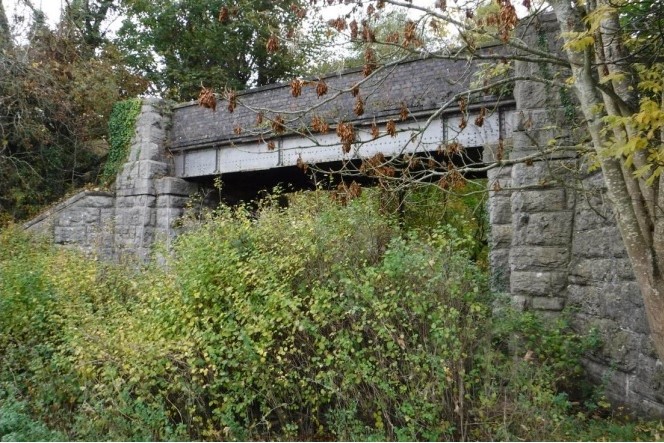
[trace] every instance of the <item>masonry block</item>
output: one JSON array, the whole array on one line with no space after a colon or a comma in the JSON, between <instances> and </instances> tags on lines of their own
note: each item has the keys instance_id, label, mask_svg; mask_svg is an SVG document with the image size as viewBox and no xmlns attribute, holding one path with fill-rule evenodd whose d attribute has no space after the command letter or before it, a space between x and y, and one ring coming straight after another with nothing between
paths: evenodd
<instances>
[{"instance_id":1,"label":"masonry block","mask_svg":"<svg viewBox=\"0 0 664 443\"><path fill-rule=\"evenodd\" d=\"M562 211L570 209L573 204L574 200L569 201L567 188L552 188L550 189L543 189L533 190L523 189L515 190L511 196L511 210L514 212L535 212Z\"/></svg>"},{"instance_id":2,"label":"masonry block","mask_svg":"<svg viewBox=\"0 0 664 443\"><path fill-rule=\"evenodd\" d=\"M545 311L560 311L564 308L565 304L565 297L532 297L531 305L534 310Z\"/></svg>"},{"instance_id":3,"label":"masonry block","mask_svg":"<svg viewBox=\"0 0 664 443\"><path fill-rule=\"evenodd\" d=\"M626 257L626 252L618 227L614 225L612 226L604 227L586 231L578 232L574 236L573 252L576 256L587 258L619 258Z\"/></svg>"},{"instance_id":4,"label":"masonry block","mask_svg":"<svg viewBox=\"0 0 664 443\"><path fill-rule=\"evenodd\" d=\"M524 247L521 246L517 247L512 247L510 254L510 267L512 271L542 271L561 270L566 269L570 258L570 252L568 247L552 247L530 246Z\"/></svg>"},{"instance_id":5,"label":"masonry block","mask_svg":"<svg viewBox=\"0 0 664 443\"><path fill-rule=\"evenodd\" d=\"M522 294L541 297L560 296L564 293L567 286L567 272L537 271L513 271L510 276L511 288L512 293L517 294Z\"/></svg>"},{"instance_id":6,"label":"masonry block","mask_svg":"<svg viewBox=\"0 0 664 443\"><path fill-rule=\"evenodd\" d=\"M158 195L165 194L188 197L196 192L198 188L196 184L179 178L171 177L164 177L155 180L155 188Z\"/></svg>"},{"instance_id":7,"label":"masonry block","mask_svg":"<svg viewBox=\"0 0 664 443\"><path fill-rule=\"evenodd\" d=\"M491 289L498 292L508 291L510 287L509 249L498 249L492 248L489 253L489 262L491 270Z\"/></svg>"},{"instance_id":8,"label":"masonry block","mask_svg":"<svg viewBox=\"0 0 664 443\"><path fill-rule=\"evenodd\" d=\"M500 195L496 195L488 198L488 210L490 223L493 225L504 224L511 224L512 219L511 202L510 198L508 196Z\"/></svg>"},{"instance_id":9,"label":"masonry block","mask_svg":"<svg viewBox=\"0 0 664 443\"><path fill-rule=\"evenodd\" d=\"M513 223L514 233L514 245L520 245L549 246L569 246L571 242L573 216L573 212L569 211L561 211L557 212L543 212L528 214L523 214Z\"/></svg>"},{"instance_id":10,"label":"masonry block","mask_svg":"<svg viewBox=\"0 0 664 443\"><path fill-rule=\"evenodd\" d=\"M575 257L569 268L570 276L570 283L581 285L596 285L600 283L614 283L628 281L634 279L630 261L626 258L581 258Z\"/></svg>"}]
</instances>

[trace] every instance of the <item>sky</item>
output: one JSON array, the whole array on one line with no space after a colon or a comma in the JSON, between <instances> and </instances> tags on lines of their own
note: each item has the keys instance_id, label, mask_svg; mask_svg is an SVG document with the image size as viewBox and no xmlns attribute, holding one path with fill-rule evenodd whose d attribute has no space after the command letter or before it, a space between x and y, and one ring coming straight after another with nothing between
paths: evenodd
<instances>
[{"instance_id":1,"label":"sky","mask_svg":"<svg viewBox=\"0 0 664 443\"><path fill-rule=\"evenodd\" d=\"M58 21L62 7L66 4L66 0L32 0L34 6L39 7L44 11L50 24L53 25ZM28 13L28 9L22 4L21 0L3 0L7 15L10 20L17 12L19 15ZM341 12L339 9L347 9L339 6L334 6L332 7L326 7L323 13L328 18L333 18ZM421 0L420 3L431 3L433 0Z\"/></svg>"},{"instance_id":2,"label":"sky","mask_svg":"<svg viewBox=\"0 0 664 443\"><path fill-rule=\"evenodd\" d=\"M60 14L61 6L65 4L64 0L32 0L34 7L40 7L46 14L50 23L56 23ZM19 13L24 13L27 9L22 4L21 0L3 0L8 16L13 16L15 11Z\"/></svg>"}]
</instances>

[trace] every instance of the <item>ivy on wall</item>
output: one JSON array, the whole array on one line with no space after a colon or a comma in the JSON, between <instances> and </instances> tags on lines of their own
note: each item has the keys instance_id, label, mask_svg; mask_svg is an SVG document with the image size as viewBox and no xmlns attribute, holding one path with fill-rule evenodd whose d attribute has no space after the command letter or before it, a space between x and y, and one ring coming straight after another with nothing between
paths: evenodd
<instances>
[{"instance_id":1,"label":"ivy on wall","mask_svg":"<svg viewBox=\"0 0 664 443\"><path fill-rule=\"evenodd\" d=\"M110 147L107 161L101 176L101 184L107 186L114 182L115 178L121 167L125 162L130 149L130 144L135 131L136 120L140 112L142 103L141 99L136 98L117 102L114 106L109 119L109 137Z\"/></svg>"}]
</instances>

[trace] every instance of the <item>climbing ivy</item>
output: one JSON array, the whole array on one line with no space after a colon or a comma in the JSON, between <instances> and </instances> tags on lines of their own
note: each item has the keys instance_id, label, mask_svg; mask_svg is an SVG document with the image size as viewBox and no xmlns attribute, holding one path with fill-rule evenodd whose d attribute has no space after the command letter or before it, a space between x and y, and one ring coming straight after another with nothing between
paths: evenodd
<instances>
[{"instance_id":1,"label":"climbing ivy","mask_svg":"<svg viewBox=\"0 0 664 443\"><path fill-rule=\"evenodd\" d=\"M114 106L109 119L109 137L110 147L107 161L101 176L101 184L107 186L113 182L121 166L125 161L127 157L131 140L134 134L136 119L141 109L141 100L136 98L117 102Z\"/></svg>"}]
</instances>

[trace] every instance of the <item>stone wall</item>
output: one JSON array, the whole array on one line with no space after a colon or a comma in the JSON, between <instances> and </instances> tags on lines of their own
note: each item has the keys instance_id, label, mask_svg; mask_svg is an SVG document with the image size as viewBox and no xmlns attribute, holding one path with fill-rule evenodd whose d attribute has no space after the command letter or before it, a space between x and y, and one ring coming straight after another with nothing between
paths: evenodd
<instances>
[{"instance_id":1,"label":"stone wall","mask_svg":"<svg viewBox=\"0 0 664 443\"><path fill-rule=\"evenodd\" d=\"M583 191L578 193L575 208L571 257L567 285L567 306L573 314L574 326L581 331L597 331L602 340L601 348L587 357L586 366L593 378L604 383L609 397L624 402L640 411L653 416L664 416L664 369L654 350L650 340L643 300L633 274L600 173L586 174L580 181Z\"/></svg>"},{"instance_id":2,"label":"stone wall","mask_svg":"<svg viewBox=\"0 0 664 443\"><path fill-rule=\"evenodd\" d=\"M171 225L182 213L186 199L196 190L195 186L184 180L173 177L173 169L168 160L165 147L170 123L170 107L164 102L153 99L144 101L141 112L137 120L136 130L127 161L117 176L116 185L116 201L114 246L118 257L129 254L143 260L148 258L152 246L156 240L168 241L176 234Z\"/></svg>"},{"instance_id":3,"label":"stone wall","mask_svg":"<svg viewBox=\"0 0 664 443\"><path fill-rule=\"evenodd\" d=\"M24 225L27 230L46 234L57 244L73 246L106 259L120 260L127 259L147 260L155 242L159 240L168 243L178 233L173 224L182 213L189 196L197 190L196 186L186 181L172 176L172 165L168 158L166 148L170 123L170 106L161 100L147 99L143 103L141 111L137 119L135 131L127 161L116 178L115 192L84 191L72 197Z\"/></svg>"},{"instance_id":4,"label":"stone wall","mask_svg":"<svg viewBox=\"0 0 664 443\"><path fill-rule=\"evenodd\" d=\"M74 246L88 253L96 253L105 258L113 257L112 238L112 227L115 208L114 194L107 192L86 190L75 195L41 214L37 217L24 225L27 230L47 236L56 244Z\"/></svg>"},{"instance_id":5,"label":"stone wall","mask_svg":"<svg viewBox=\"0 0 664 443\"><path fill-rule=\"evenodd\" d=\"M616 223L615 217L599 172L589 173L581 158L562 152L531 162L518 163L489 174L491 237L491 260L494 288L509 292L518 306L556 316L564 310L570 315L573 326L581 333L597 333L602 345L585 359L585 366L592 379L604 386L607 396L614 402L624 404L636 411L655 416L664 416L664 368L657 358L650 341L642 298L634 278ZM546 150L551 139L561 146L572 146L585 135L575 134L570 128L581 127L569 111L570 103L562 104L560 91L539 83L518 82L514 92L518 112L509 158L517 159ZM555 22L546 20L522 37L529 45L543 42L537 35L544 32L551 48L559 47ZM543 74L542 66L521 62L516 65L516 75ZM490 159L495 149L484 154Z\"/></svg>"}]
</instances>

